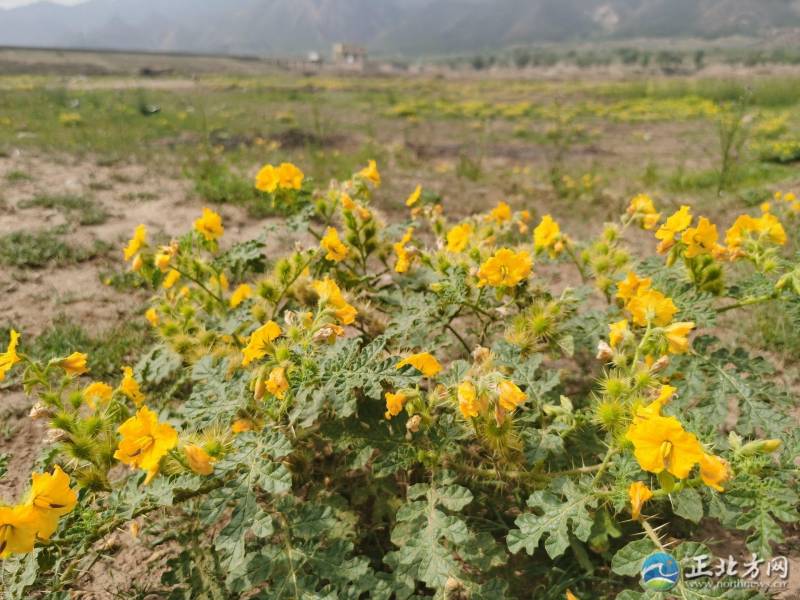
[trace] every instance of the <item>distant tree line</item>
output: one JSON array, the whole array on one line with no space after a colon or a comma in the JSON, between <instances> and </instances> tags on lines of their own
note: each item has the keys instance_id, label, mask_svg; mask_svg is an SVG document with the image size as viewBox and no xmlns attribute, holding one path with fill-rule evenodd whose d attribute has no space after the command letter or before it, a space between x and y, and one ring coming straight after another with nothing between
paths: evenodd
<instances>
[{"instance_id":1,"label":"distant tree line","mask_svg":"<svg viewBox=\"0 0 800 600\"><path fill-rule=\"evenodd\" d=\"M676 74L703 70L710 62L750 66L769 64L800 64L800 48L753 49L713 47L681 50L649 49L634 47L620 47L586 50L528 47L516 47L507 50L489 51L449 58L444 62L453 69L469 69L480 71L496 67L520 69L550 67L560 64L573 65L583 68L604 67L616 64L631 67L658 69L665 74Z\"/></svg>"}]
</instances>

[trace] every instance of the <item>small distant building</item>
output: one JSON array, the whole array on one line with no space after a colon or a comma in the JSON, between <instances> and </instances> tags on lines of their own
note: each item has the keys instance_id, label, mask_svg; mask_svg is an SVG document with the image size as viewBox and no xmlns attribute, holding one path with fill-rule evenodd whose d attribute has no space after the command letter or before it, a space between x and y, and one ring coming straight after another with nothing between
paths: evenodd
<instances>
[{"instance_id":1,"label":"small distant building","mask_svg":"<svg viewBox=\"0 0 800 600\"><path fill-rule=\"evenodd\" d=\"M344 43L335 43L333 46L333 62L339 65L346 65L363 67L367 59L367 52L365 48L357 45Z\"/></svg>"},{"instance_id":2,"label":"small distant building","mask_svg":"<svg viewBox=\"0 0 800 600\"><path fill-rule=\"evenodd\" d=\"M307 61L314 65L321 65L323 61L321 56L318 52L314 51L310 51L307 56Z\"/></svg>"}]
</instances>

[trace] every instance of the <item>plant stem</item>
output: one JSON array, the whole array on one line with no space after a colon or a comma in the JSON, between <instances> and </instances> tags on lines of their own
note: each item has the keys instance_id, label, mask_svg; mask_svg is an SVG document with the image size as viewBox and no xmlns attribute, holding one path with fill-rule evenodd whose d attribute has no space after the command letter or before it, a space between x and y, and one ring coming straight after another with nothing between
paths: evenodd
<instances>
[{"instance_id":1,"label":"plant stem","mask_svg":"<svg viewBox=\"0 0 800 600\"><path fill-rule=\"evenodd\" d=\"M747 298L735 303L717 308L716 311L719 314L739 308L773 300L777 299L774 293L764 295L755 297Z\"/></svg>"}]
</instances>

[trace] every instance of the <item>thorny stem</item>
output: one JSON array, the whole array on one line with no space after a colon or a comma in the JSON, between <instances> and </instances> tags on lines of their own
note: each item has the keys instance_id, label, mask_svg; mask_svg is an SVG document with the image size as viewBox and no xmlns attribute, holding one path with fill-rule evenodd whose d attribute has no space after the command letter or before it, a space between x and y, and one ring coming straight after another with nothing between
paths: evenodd
<instances>
[{"instance_id":1,"label":"thorny stem","mask_svg":"<svg viewBox=\"0 0 800 600\"><path fill-rule=\"evenodd\" d=\"M176 271L202 288L206 293L223 306L227 308L227 305L223 299L219 296L210 290L209 288L196 278L181 269L176 267L172 267Z\"/></svg>"},{"instance_id":2,"label":"thorny stem","mask_svg":"<svg viewBox=\"0 0 800 600\"><path fill-rule=\"evenodd\" d=\"M445 327L447 329L456 337L463 347L469 356L471 351L470 347L460 334L453 328L451 324L448 323Z\"/></svg>"},{"instance_id":3,"label":"thorny stem","mask_svg":"<svg viewBox=\"0 0 800 600\"><path fill-rule=\"evenodd\" d=\"M655 530L644 517L641 520L641 524L646 534L661 551L664 551L665 549Z\"/></svg>"},{"instance_id":4,"label":"thorny stem","mask_svg":"<svg viewBox=\"0 0 800 600\"><path fill-rule=\"evenodd\" d=\"M616 451L615 447L610 445L592 481L592 488L596 485L602 475L609 466L611 458Z\"/></svg>"},{"instance_id":5,"label":"thorny stem","mask_svg":"<svg viewBox=\"0 0 800 600\"><path fill-rule=\"evenodd\" d=\"M314 256L313 253L301 268L297 269L296 274L286 284L282 289L275 303L270 319L272 320L276 317L280 305L290 287L294 284L306 268L311 262Z\"/></svg>"},{"instance_id":6,"label":"thorny stem","mask_svg":"<svg viewBox=\"0 0 800 600\"><path fill-rule=\"evenodd\" d=\"M82 538L82 547L87 547L104 537L125 523L163 507L159 505L148 505L137 508L132 514L130 518L118 518L97 529L93 534ZM173 506L203 495L222 487L224 483L223 479L218 479L196 490L175 493ZM66 585L77 568L81 557L73 561L61 576L57 585L57 589L61 589ZM52 540L52 544L61 545L75 541L73 538L65 538L58 540Z\"/></svg>"},{"instance_id":7,"label":"thorny stem","mask_svg":"<svg viewBox=\"0 0 800 600\"><path fill-rule=\"evenodd\" d=\"M579 258L575 253L571 243L567 240L564 246L568 254L578 270L583 284L587 284L588 278L584 268Z\"/></svg>"},{"instance_id":8,"label":"thorny stem","mask_svg":"<svg viewBox=\"0 0 800 600\"><path fill-rule=\"evenodd\" d=\"M732 310L777 299L777 296L773 293L765 294L765 295L747 298L735 303L717 308L716 311L719 314Z\"/></svg>"}]
</instances>

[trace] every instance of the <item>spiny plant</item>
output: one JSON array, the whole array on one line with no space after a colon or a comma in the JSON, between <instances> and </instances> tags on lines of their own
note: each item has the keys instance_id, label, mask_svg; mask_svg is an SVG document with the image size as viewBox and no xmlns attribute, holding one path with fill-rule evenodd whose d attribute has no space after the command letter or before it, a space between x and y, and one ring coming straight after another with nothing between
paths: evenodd
<instances>
[{"instance_id":1,"label":"spiny plant","mask_svg":"<svg viewBox=\"0 0 800 600\"><path fill-rule=\"evenodd\" d=\"M704 519L716 519L762 557L771 557L787 523L797 522L797 433L792 399L768 361L722 336L723 315L755 305L796 303L800 290L800 262L786 252L786 223L796 224L795 198L780 195L758 215L741 214L721 238L716 225L686 205L664 219L646 193L633 198L622 217L585 242L566 234L552 216L513 211L507 203L455 223L447 220L438 197L417 187L407 199L406 222L388 224L372 204L382 179L373 162L350 178L317 190L294 164L266 165L255 180L264 202L280 206L311 240L277 256L267 255L264 237L221 248L224 226L220 215L206 208L189 232L165 246L153 246L142 224L123 250L124 260L154 291L145 315L159 340L134 367L120 364L121 377L92 381L84 352L37 361L12 329L8 350L0 356L0 378L18 369L25 391L37 398L30 417L47 420L50 450L27 495L0 511L3 587L7 597L67 598L112 533L127 525L134 536L168 531L176 543L161 580L166 598L575 598L653 598L634 582L648 553L666 549L685 567L710 550L696 539ZM673 593L683 599L764 597L755 589L713 592L679 581ZM656 256L637 256L626 241L633 228L656 232ZM582 283L568 288L545 274L573 268Z\"/></svg>"}]
</instances>

